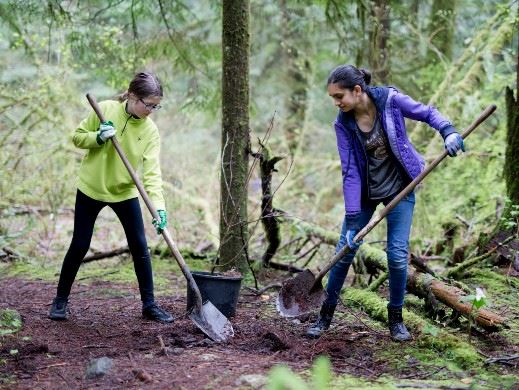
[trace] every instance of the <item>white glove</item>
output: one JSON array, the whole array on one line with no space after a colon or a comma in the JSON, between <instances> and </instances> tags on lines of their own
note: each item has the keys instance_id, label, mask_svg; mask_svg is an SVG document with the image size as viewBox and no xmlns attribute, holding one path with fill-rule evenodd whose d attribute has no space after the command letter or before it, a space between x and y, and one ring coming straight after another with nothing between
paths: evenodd
<instances>
[{"instance_id":1,"label":"white glove","mask_svg":"<svg viewBox=\"0 0 519 390\"><path fill-rule=\"evenodd\" d=\"M109 122L102 122L100 125L97 135L96 139L98 144L101 145L105 143L108 139L113 137L116 133L116 131L111 121L107 121Z\"/></svg>"}]
</instances>

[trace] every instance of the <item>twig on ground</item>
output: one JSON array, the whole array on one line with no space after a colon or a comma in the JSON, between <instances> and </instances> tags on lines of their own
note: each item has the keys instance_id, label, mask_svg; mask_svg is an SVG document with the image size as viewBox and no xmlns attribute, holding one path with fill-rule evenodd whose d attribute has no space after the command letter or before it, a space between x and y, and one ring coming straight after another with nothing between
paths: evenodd
<instances>
[{"instance_id":1,"label":"twig on ground","mask_svg":"<svg viewBox=\"0 0 519 390\"><path fill-rule=\"evenodd\" d=\"M280 288L282 287L281 283L272 283L260 289L256 289L246 286L244 288L250 291L255 295L260 295L270 289Z\"/></svg>"},{"instance_id":2,"label":"twig on ground","mask_svg":"<svg viewBox=\"0 0 519 390\"><path fill-rule=\"evenodd\" d=\"M352 315L365 327L374 333L381 336L386 336L385 334L376 330L369 326L365 323L358 317L356 313L352 312L354 311L352 310L346 306L342 300L340 300L342 306Z\"/></svg>"},{"instance_id":3,"label":"twig on ground","mask_svg":"<svg viewBox=\"0 0 519 390\"><path fill-rule=\"evenodd\" d=\"M311 261L319 251L320 247L317 247L313 252L308 258L304 264L303 263L302 268L306 268Z\"/></svg>"},{"instance_id":4,"label":"twig on ground","mask_svg":"<svg viewBox=\"0 0 519 390\"><path fill-rule=\"evenodd\" d=\"M446 276L452 278L458 276L472 266L489 257L493 254L496 250L505 245L513 239L514 239L514 236L510 236L502 242L497 244L494 248L491 249L487 252L479 256L467 259L455 267L451 268L446 274Z\"/></svg>"},{"instance_id":5,"label":"twig on ground","mask_svg":"<svg viewBox=\"0 0 519 390\"><path fill-rule=\"evenodd\" d=\"M269 268L285 271L287 271L293 273L298 273L303 271L303 269L299 267L287 264L279 263L270 261L268 265Z\"/></svg>"},{"instance_id":6,"label":"twig on ground","mask_svg":"<svg viewBox=\"0 0 519 390\"><path fill-rule=\"evenodd\" d=\"M169 348L165 346L164 342L161 335L159 335L157 336L161 347L161 353L166 356L170 356L168 354L168 350Z\"/></svg>"},{"instance_id":7,"label":"twig on ground","mask_svg":"<svg viewBox=\"0 0 519 390\"><path fill-rule=\"evenodd\" d=\"M55 367L65 366L69 364L68 362L62 362L60 363L56 363L44 366L38 367L37 370L41 370L50 368Z\"/></svg>"},{"instance_id":8,"label":"twig on ground","mask_svg":"<svg viewBox=\"0 0 519 390\"><path fill-rule=\"evenodd\" d=\"M101 277L108 275L114 274L120 272L117 270L109 272L108 272L101 274L91 275L76 279L79 280L83 280L92 278Z\"/></svg>"},{"instance_id":9,"label":"twig on ground","mask_svg":"<svg viewBox=\"0 0 519 390\"><path fill-rule=\"evenodd\" d=\"M322 241L320 241L314 245L309 249L297 257L292 263L294 263L308 255L311 252L315 250L321 245Z\"/></svg>"},{"instance_id":10,"label":"twig on ground","mask_svg":"<svg viewBox=\"0 0 519 390\"><path fill-rule=\"evenodd\" d=\"M516 355L505 356L507 355L500 357L492 357L486 360L485 363L486 364L498 363L509 364L515 365L515 363L509 363L513 360L519 359L519 354L514 354Z\"/></svg>"},{"instance_id":11,"label":"twig on ground","mask_svg":"<svg viewBox=\"0 0 519 390\"><path fill-rule=\"evenodd\" d=\"M436 370L425 373L425 375L419 375L422 374L421 372L408 375L400 377L400 379L417 379L422 380L434 375L446 368L445 366L442 366L436 369Z\"/></svg>"}]
</instances>

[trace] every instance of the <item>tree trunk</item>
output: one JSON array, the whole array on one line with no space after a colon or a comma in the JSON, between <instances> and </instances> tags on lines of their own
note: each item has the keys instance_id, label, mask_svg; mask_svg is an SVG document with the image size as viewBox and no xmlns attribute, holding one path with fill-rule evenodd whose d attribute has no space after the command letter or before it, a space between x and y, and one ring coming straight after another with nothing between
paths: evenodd
<instances>
[{"instance_id":1,"label":"tree trunk","mask_svg":"<svg viewBox=\"0 0 519 390\"><path fill-rule=\"evenodd\" d=\"M311 71L310 63L306 57L306 53L309 43L307 39L305 39L306 35L294 20L293 16L293 10L288 9L287 5L285 0L280 0L279 4L281 9L283 25L282 33L283 58L285 73L286 98L284 104L286 113L285 118L284 129L290 155L294 156L302 144L303 136L303 132L308 102L309 75ZM305 50L299 51L298 47L305 47ZM299 11L304 13L304 7Z\"/></svg>"},{"instance_id":2,"label":"tree trunk","mask_svg":"<svg viewBox=\"0 0 519 390\"><path fill-rule=\"evenodd\" d=\"M360 24L360 28L361 30L358 34L358 39L362 42L356 46L355 55L355 65L360 68L364 63L367 54L365 48L369 43L368 39L366 36L366 22L368 10L367 5L363 0L356 0L356 17Z\"/></svg>"},{"instance_id":3,"label":"tree trunk","mask_svg":"<svg viewBox=\"0 0 519 390\"><path fill-rule=\"evenodd\" d=\"M513 204L519 205L519 170L517 169L519 166L519 92L516 100L514 96L513 90L507 87L506 92L507 127L507 143L505 155L504 174L506 184L507 194ZM519 66L519 59L518 61L518 68Z\"/></svg>"},{"instance_id":4,"label":"tree trunk","mask_svg":"<svg viewBox=\"0 0 519 390\"><path fill-rule=\"evenodd\" d=\"M247 185L248 157L250 149L249 116L249 0L224 0L222 4L223 11L222 20L222 130L221 153L222 157L221 172L220 241L219 260L219 266L224 270L237 267L241 272L246 270L248 257L247 252L248 247L247 218Z\"/></svg>"},{"instance_id":5,"label":"tree trunk","mask_svg":"<svg viewBox=\"0 0 519 390\"><path fill-rule=\"evenodd\" d=\"M390 34L390 9L387 0L374 0L371 14L373 21L373 27L370 34L371 49L369 59L370 68L372 72L374 79L377 83L387 84L389 81L390 66L389 65L389 47L388 43Z\"/></svg>"},{"instance_id":6,"label":"tree trunk","mask_svg":"<svg viewBox=\"0 0 519 390\"><path fill-rule=\"evenodd\" d=\"M429 25L429 31L431 44L434 49L429 49L427 56L432 63L438 62L439 55L441 55L450 62L452 60L453 48L453 43L456 12L455 14L456 4L456 0L434 0L431 13L431 19Z\"/></svg>"},{"instance_id":7,"label":"tree trunk","mask_svg":"<svg viewBox=\"0 0 519 390\"><path fill-rule=\"evenodd\" d=\"M510 262L519 273L519 239L518 235L519 227L519 218L517 214L519 211L519 175L517 167L519 166L519 41L517 51L516 78L516 98L512 89L507 86L505 91L507 120L507 141L505 153L504 172L508 202L503 214L491 235L489 237L481 236L479 244L479 253L486 252L492 247L497 245L510 237L515 237L509 244L498 251L499 257L507 262Z\"/></svg>"}]
</instances>

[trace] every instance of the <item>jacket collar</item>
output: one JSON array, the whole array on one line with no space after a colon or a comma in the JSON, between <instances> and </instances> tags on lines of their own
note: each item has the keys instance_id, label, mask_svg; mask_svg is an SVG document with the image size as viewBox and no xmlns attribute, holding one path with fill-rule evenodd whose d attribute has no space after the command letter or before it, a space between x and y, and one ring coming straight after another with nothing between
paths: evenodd
<instances>
[{"instance_id":1,"label":"jacket collar","mask_svg":"<svg viewBox=\"0 0 519 390\"><path fill-rule=\"evenodd\" d=\"M389 87L367 87L366 92L370 98L374 103L376 107L378 112L381 113L384 111L385 106L389 93ZM355 129L355 121L354 116L352 112L344 112L339 110L337 121L343 125L346 129L354 131Z\"/></svg>"},{"instance_id":2,"label":"jacket collar","mask_svg":"<svg viewBox=\"0 0 519 390\"><path fill-rule=\"evenodd\" d=\"M143 122L148 118L140 118L128 113L127 108L128 101L126 100L122 102L121 101L120 106L121 108L124 113L126 120L126 121L130 121L132 123L138 123Z\"/></svg>"}]
</instances>

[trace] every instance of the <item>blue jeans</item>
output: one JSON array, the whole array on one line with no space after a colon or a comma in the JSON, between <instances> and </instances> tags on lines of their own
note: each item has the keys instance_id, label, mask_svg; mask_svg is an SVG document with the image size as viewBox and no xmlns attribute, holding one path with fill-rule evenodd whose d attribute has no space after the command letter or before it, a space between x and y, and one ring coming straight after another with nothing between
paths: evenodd
<instances>
[{"instance_id":1,"label":"blue jeans","mask_svg":"<svg viewBox=\"0 0 519 390\"><path fill-rule=\"evenodd\" d=\"M415 201L414 191L404 198L390 211L386 217L387 221L387 252L389 275L390 301L388 306L395 308L403 307L406 284L408 256L408 245ZM340 260L331 270L329 276L326 290L328 295L327 299L325 303L331 305L336 305L349 268L353 260L356 251L351 251ZM392 197L379 201L369 201L367 205L361 211L360 223L362 227L368 223L374 212L378 203L383 202L385 206L391 201ZM346 233L348 229L348 218L345 217L341 232L340 240L336 248L336 254L346 243Z\"/></svg>"}]
</instances>

